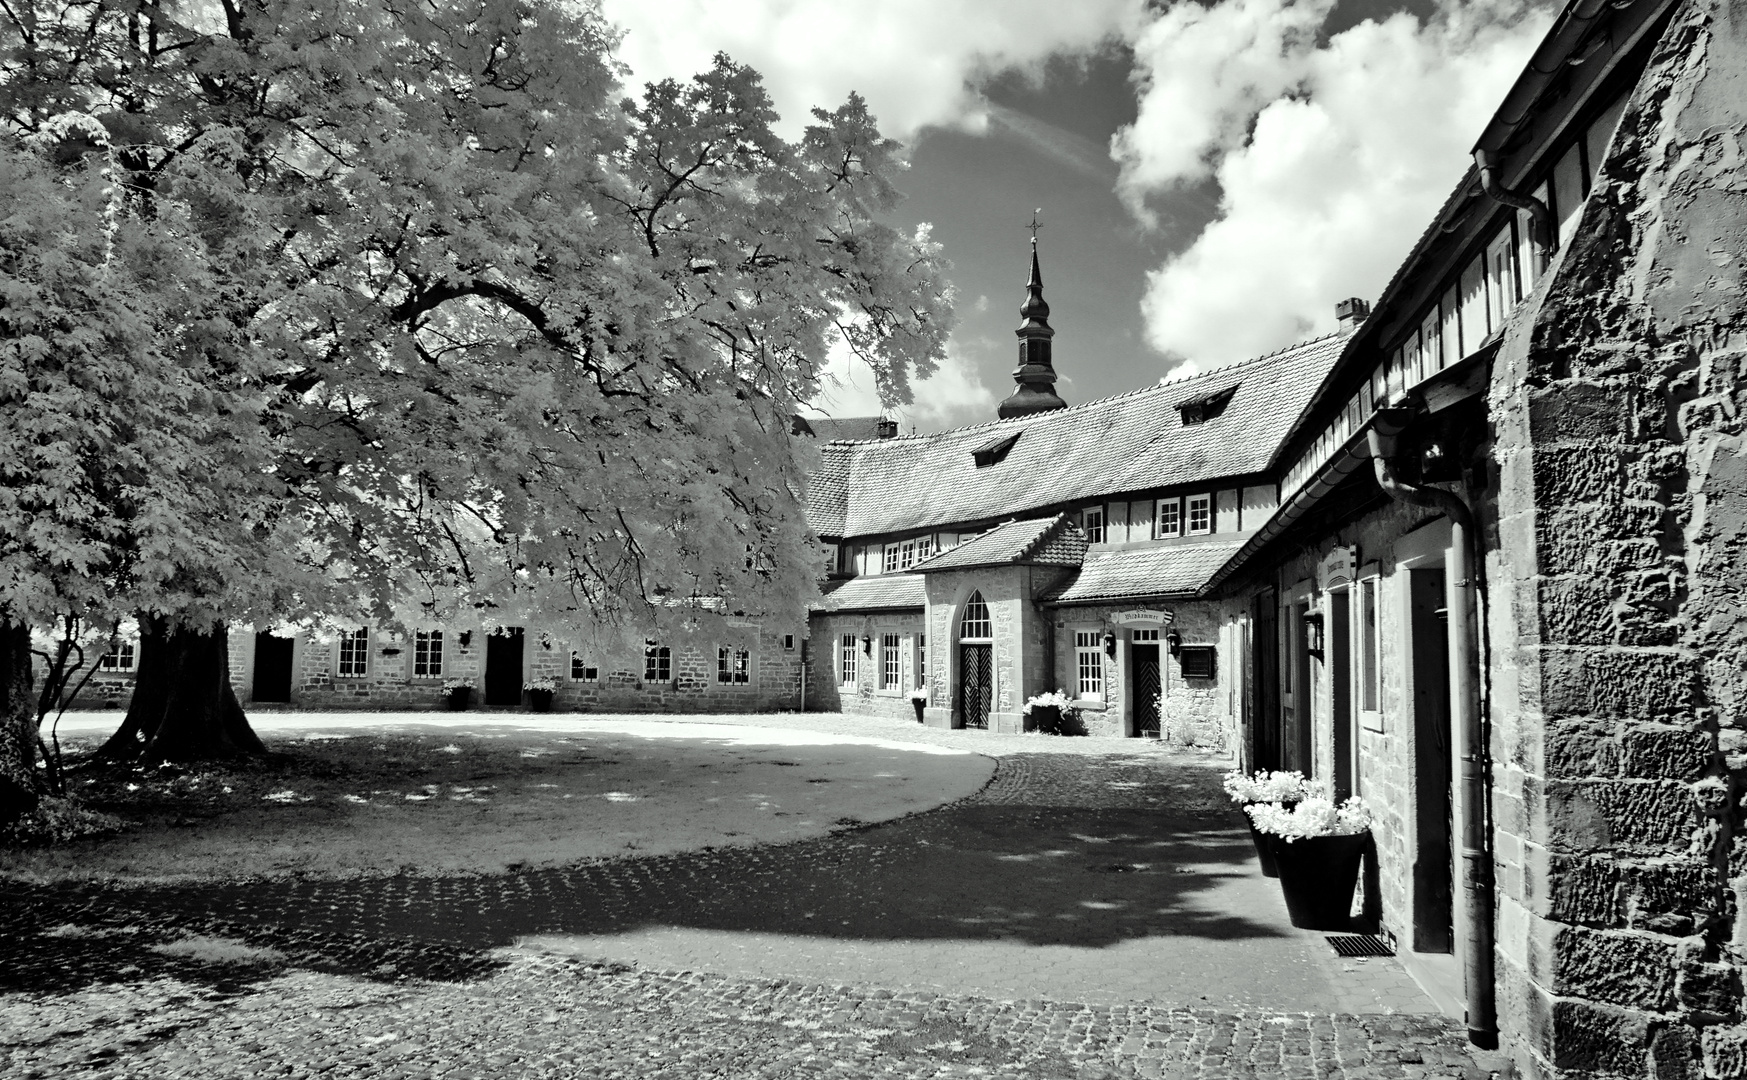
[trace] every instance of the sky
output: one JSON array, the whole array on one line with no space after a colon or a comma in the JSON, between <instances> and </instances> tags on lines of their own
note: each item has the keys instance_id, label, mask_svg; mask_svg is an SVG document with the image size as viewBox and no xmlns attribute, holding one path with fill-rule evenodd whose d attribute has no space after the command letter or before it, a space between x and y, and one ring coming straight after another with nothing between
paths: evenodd
<instances>
[{"instance_id":1,"label":"sky","mask_svg":"<svg viewBox=\"0 0 1747 1080\"><path fill-rule=\"evenodd\" d=\"M1334 304L1349 296L1374 300L1467 166L1471 145L1519 73L1557 8L1542 0L881 0L601 0L606 16L626 32L619 52L637 82L701 72L718 50L762 73L789 138L798 135L813 106L836 107L853 90L866 98L884 133L906 144L911 167L897 180L906 197L893 222L908 229L926 221L952 267L958 319L945 361L907 403L882 402L870 371L841 351L826 358L830 389L814 405L824 415L896 415L904 430L930 431L993 420L999 400L1010 393L1034 210L1061 397L1076 404L1270 352L1335 328Z\"/></svg>"}]
</instances>

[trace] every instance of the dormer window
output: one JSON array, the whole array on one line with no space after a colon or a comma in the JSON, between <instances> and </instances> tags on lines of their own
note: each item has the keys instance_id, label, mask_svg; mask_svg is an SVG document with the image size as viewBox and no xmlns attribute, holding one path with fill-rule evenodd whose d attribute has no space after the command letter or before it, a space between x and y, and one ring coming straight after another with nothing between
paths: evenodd
<instances>
[{"instance_id":1,"label":"dormer window","mask_svg":"<svg viewBox=\"0 0 1747 1080\"><path fill-rule=\"evenodd\" d=\"M1238 383L1226 388L1186 400L1177 406L1184 426L1193 426L1214 418L1220 415L1232 399L1238 387Z\"/></svg>"},{"instance_id":2,"label":"dormer window","mask_svg":"<svg viewBox=\"0 0 1747 1080\"><path fill-rule=\"evenodd\" d=\"M998 463L1005 458L1022 433L1017 431L1001 435L985 443L973 450L973 457L976 468L981 468Z\"/></svg>"}]
</instances>

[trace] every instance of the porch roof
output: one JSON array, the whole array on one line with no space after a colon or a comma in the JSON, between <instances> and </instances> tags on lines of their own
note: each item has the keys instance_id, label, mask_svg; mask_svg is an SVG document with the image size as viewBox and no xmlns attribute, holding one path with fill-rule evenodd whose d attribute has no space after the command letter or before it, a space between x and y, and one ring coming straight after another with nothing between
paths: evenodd
<instances>
[{"instance_id":1,"label":"porch roof","mask_svg":"<svg viewBox=\"0 0 1747 1080\"><path fill-rule=\"evenodd\" d=\"M1054 604L1077 604L1157 597L1192 597L1249 537L1247 533L1204 543L1162 545L1095 553L1086 558L1077 577L1050 599Z\"/></svg>"},{"instance_id":2,"label":"porch roof","mask_svg":"<svg viewBox=\"0 0 1747 1080\"><path fill-rule=\"evenodd\" d=\"M1079 566L1087 548L1087 541L1082 531L1062 513L1052 517L1004 523L952 549L917 564L912 570L917 574L990 566L1025 564L1038 565Z\"/></svg>"},{"instance_id":3,"label":"porch roof","mask_svg":"<svg viewBox=\"0 0 1747 1080\"><path fill-rule=\"evenodd\" d=\"M891 574L859 577L827 583L824 588L824 596L810 607L813 612L826 613L845 611L914 610L924 609L926 599L924 579L914 574Z\"/></svg>"}]
</instances>

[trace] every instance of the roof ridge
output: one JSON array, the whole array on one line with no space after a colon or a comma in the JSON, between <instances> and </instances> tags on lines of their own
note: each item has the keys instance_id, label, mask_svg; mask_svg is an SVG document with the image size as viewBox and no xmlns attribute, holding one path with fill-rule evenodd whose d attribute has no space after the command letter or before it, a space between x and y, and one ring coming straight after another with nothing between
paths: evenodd
<instances>
[{"instance_id":1,"label":"roof ridge","mask_svg":"<svg viewBox=\"0 0 1747 1080\"><path fill-rule=\"evenodd\" d=\"M1000 419L927 433L901 434L883 439L841 440L827 440L821 447L849 447L869 445L900 445L908 442L937 439L943 436L983 431L1003 425L1036 421L1040 419L1091 408L1153 392L1176 388L1193 379L1212 376L1280 357L1287 353L1306 348L1343 335L1343 331L1338 330L1305 339L1266 353L1236 361L1204 371L1196 372L1173 379L1168 378L1126 391L1053 410L1021 417Z\"/></svg>"}]
</instances>

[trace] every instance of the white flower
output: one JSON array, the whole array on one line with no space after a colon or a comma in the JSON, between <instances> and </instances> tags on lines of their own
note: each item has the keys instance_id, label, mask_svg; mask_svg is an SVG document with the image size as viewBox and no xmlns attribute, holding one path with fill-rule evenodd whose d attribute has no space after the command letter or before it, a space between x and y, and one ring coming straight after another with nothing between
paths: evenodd
<instances>
[{"instance_id":1,"label":"white flower","mask_svg":"<svg viewBox=\"0 0 1747 1080\"><path fill-rule=\"evenodd\" d=\"M1258 831L1279 836L1288 842L1302 838L1359 834L1368 830L1372 823L1372 814L1368 806L1356 795L1338 806L1320 795L1309 795L1290 810L1276 803L1257 802L1244 808Z\"/></svg>"},{"instance_id":2,"label":"white flower","mask_svg":"<svg viewBox=\"0 0 1747 1080\"><path fill-rule=\"evenodd\" d=\"M528 691L538 691L555 692L557 688L556 680L549 676L530 680L524 684L524 689Z\"/></svg>"},{"instance_id":3,"label":"white flower","mask_svg":"<svg viewBox=\"0 0 1747 1080\"><path fill-rule=\"evenodd\" d=\"M1065 716L1075 711L1072 705L1072 700L1060 689L1054 692L1047 692L1027 699L1021 711L1028 716L1034 707L1047 708L1056 708Z\"/></svg>"},{"instance_id":4,"label":"white flower","mask_svg":"<svg viewBox=\"0 0 1747 1080\"><path fill-rule=\"evenodd\" d=\"M1224 789L1234 802L1245 803L1268 802L1296 802L1308 797L1325 794L1321 783L1308 780L1302 773L1295 771L1275 771L1259 770L1252 775L1247 775L1235 770L1226 774L1223 781Z\"/></svg>"}]
</instances>

